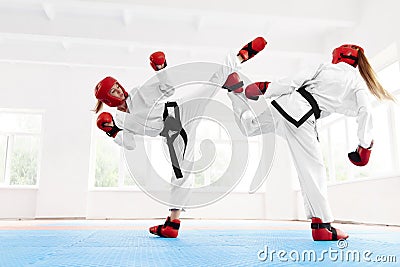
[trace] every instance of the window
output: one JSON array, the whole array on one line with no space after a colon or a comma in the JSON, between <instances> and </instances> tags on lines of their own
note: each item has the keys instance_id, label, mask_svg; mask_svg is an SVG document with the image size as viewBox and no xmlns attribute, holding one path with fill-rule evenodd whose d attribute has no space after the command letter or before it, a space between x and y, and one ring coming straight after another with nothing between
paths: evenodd
<instances>
[{"instance_id":1,"label":"window","mask_svg":"<svg viewBox=\"0 0 400 267\"><path fill-rule=\"evenodd\" d=\"M96 157L95 180L95 187L114 187L118 186L119 174L120 148L110 139L105 135L102 137L98 136L96 143Z\"/></svg>"},{"instance_id":2,"label":"window","mask_svg":"<svg viewBox=\"0 0 400 267\"><path fill-rule=\"evenodd\" d=\"M320 130L318 134L322 151L325 169L326 169L327 178L328 182L336 181L335 180L335 169L333 163L332 156L332 152L330 149L331 145L330 144L330 133L328 128L324 128L326 129Z\"/></svg>"},{"instance_id":3,"label":"window","mask_svg":"<svg viewBox=\"0 0 400 267\"><path fill-rule=\"evenodd\" d=\"M227 132L216 122L208 120L202 120L199 124L197 131L195 151L200 151L199 145L200 147L201 140L210 139L214 144L216 148L216 154L214 162L203 172L196 173L194 187L202 187L213 183L219 179L226 172L231 160L232 154L232 146L231 142L246 142L244 141L231 140ZM252 180L259 164L261 155L260 146L260 141L261 137L252 137L248 139L248 158L246 159L248 163L246 171L240 183L235 187L234 191L243 191L248 192Z\"/></svg>"},{"instance_id":4,"label":"window","mask_svg":"<svg viewBox=\"0 0 400 267\"><path fill-rule=\"evenodd\" d=\"M0 154L0 184L4 184L5 180L6 161L7 157L7 152L8 136L4 135L1 135L0 138L0 149L1 147Z\"/></svg>"},{"instance_id":5,"label":"window","mask_svg":"<svg viewBox=\"0 0 400 267\"><path fill-rule=\"evenodd\" d=\"M220 177L221 177L226 170L229 164L230 158L232 153L231 146L229 139L226 132L222 130L221 126L216 122L209 120L204 120L199 123L197 128L196 139L195 152L199 153L201 140L208 139L212 141L215 146L216 152L215 159L209 167L202 172L196 173L194 187L202 187L213 183ZM195 160L201 156L199 155L195 155Z\"/></svg>"},{"instance_id":6,"label":"window","mask_svg":"<svg viewBox=\"0 0 400 267\"><path fill-rule=\"evenodd\" d=\"M377 73L378 74L378 78L382 85L385 89L391 92L393 92L400 89L399 87L400 85L400 62L396 60L396 62L386 67Z\"/></svg>"},{"instance_id":7,"label":"window","mask_svg":"<svg viewBox=\"0 0 400 267\"><path fill-rule=\"evenodd\" d=\"M92 153L94 162L94 175L90 181L90 186L97 188L130 188L132 187L136 189L136 184L133 178L130 174L125 163L124 156L124 149L116 143L102 131L98 129L95 123L93 123L94 130L93 134L94 138L94 144ZM110 108L105 107L105 112L113 112ZM95 115L94 119L98 117Z\"/></svg>"},{"instance_id":8,"label":"window","mask_svg":"<svg viewBox=\"0 0 400 267\"><path fill-rule=\"evenodd\" d=\"M33 112L0 110L0 121L2 122L2 126L0 130L0 185L36 185L38 178L41 135L42 121L42 114Z\"/></svg>"},{"instance_id":9,"label":"window","mask_svg":"<svg viewBox=\"0 0 400 267\"><path fill-rule=\"evenodd\" d=\"M122 148L114 142L112 138L108 137L105 133L101 131L96 128L95 165L95 172L94 187L124 187L135 186L135 183L133 179L130 175L124 160L123 152L124 154L123 148Z\"/></svg>"},{"instance_id":10,"label":"window","mask_svg":"<svg viewBox=\"0 0 400 267\"><path fill-rule=\"evenodd\" d=\"M361 168L357 168L356 166L352 166L353 172L355 178L371 177L375 177L385 175L389 175L395 171L393 161L393 152L391 144L391 136L390 132L393 130L389 124L389 118L388 105L381 104L373 109L374 125L374 145L369 164Z\"/></svg>"},{"instance_id":11,"label":"window","mask_svg":"<svg viewBox=\"0 0 400 267\"><path fill-rule=\"evenodd\" d=\"M391 119L392 123L392 127L395 129L393 133L392 140L393 140L392 147L395 153L393 158L394 166L397 170L400 170L400 108L399 104L391 104L390 109L391 110L393 115ZM400 93L397 93L396 96L397 100L400 101Z\"/></svg>"}]
</instances>

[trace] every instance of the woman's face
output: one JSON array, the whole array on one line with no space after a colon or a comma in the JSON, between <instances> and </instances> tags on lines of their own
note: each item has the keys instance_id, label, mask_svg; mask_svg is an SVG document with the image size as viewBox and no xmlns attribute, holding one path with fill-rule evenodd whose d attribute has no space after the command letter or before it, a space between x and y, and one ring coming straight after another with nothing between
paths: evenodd
<instances>
[{"instance_id":1,"label":"woman's face","mask_svg":"<svg viewBox=\"0 0 400 267\"><path fill-rule=\"evenodd\" d=\"M110 90L110 94L115 97L120 98L118 99L124 100L125 98L124 92L123 91L119 86L117 83L115 83Z\"/></svg>"}]
</instances>

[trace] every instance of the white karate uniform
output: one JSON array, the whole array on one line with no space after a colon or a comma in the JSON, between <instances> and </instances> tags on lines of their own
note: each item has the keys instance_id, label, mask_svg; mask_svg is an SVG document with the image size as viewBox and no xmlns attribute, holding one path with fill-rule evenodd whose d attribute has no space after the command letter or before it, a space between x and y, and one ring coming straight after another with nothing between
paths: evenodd
<instances>
[{"instance_id":1,"label":"white karate uniform","mask_svg":"<svg viewBox=\"0 0 400 267\"><path fill-rule=\"evenodd\" d=\"M129 111L129 113L118 111L114 119L117 126L123 130L119 132L114 140L118 144L130 150L135 149L135 135L158 136L164 127L163 116L164 108L166 102L177 102L180 110L180 117L183 128L186 132L188 137L188 141L184 159L183 158L184 140L178 135L173 144L178 160L179 165L182 172L183 178L177 179L171 167L172 176L171 181L172 186L169 203L171 209L180 209L185 208L185 204L190 196L190 188L193 182L194 175L191 172L194 160L194 147L196 136L196 128L200 121L190 122L192 118L200 117L204 112L207 103L221 88L230 73L238 70L240 62L235 53L231 52L226 57L223 64L209 79L210 84L203 85L195 90L190 90L179 97L174 98L174 89L171 90L168 72L168 68L157 72L158 82L147 84L141 87L134 88L126 100ZM180 103L184 103L192 99L202 99L202 105L198 102L181 106ZM169 108L169 114L174 116L174 108Z\"/></svg>"},{"instance_id":2,"label":"white karate uniform","mask_svg":"<svg viewBox=\"0 0 400 267\"><path fill-rule=\"evenodd\" d=\"M311 110L311 106L302 95L296 91L306 80L307 90L314 97L321 111L321 118L336 112L347 116L357 117L359 145L366 148L370 146L372 139L372 120L368 89L357 69L342 62L337 64L322 64L315 70L307 71L290 80L282 80L270 83L265 95L266 98L277 97L275 100L284 111L297 121ZM307 218L317 217L328 223L334 220L327 197L326 172L319 142L317 138L316 120L314 115L310 116L303 124L297 127L282 116L275 107L268 108L257 117L249 108L246 97L242 94L227 93L231 99L237 123L246 135L251 136L273 132L287 140L298 175L302 192ZM307 81L316 76L313 80Z\"/></svg>"}]
</instances>

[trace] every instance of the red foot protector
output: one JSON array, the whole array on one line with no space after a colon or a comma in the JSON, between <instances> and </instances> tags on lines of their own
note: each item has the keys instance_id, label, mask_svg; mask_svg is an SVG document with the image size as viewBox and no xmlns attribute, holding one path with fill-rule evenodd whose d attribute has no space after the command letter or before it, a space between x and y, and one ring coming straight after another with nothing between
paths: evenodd
<instances>
[{"instance_id":1,"label":"red foot protector","mask_svg":"<svg viewBox=\"0 0 400 267\"><path fill-rule=\"evenodd\" d=\"M222 87L223 88L228 90L229 92L234 91L235 93L239 93L243 92L243 81L241 81L239 75L235 72L234 72L230 74Z\"/></svg>"},{"instance_id":2,"label":"red foot protector","mask_svg":"<svg viewBox=\"0 0 400 267\"><path fill-rule=\"evenodd\" d=\"M257 83L253 83L247 86L245 90L245 94L248 99L254 100L258 100L258 99L260 95L264 95L267 89L270 82L255 82Z\"/></svg>"},{"instance_id":3,"label":"red foot protector","mask_svg":"<svg viewBox=\"0 0 400 267\"><path fill-rule=\"evenodd\" d=\"M311 224L313 240L316 241L334 241L342 239L347 239L349 236L344 232L331 226L330 223L323 223L321 219L320 218L316 218L314 217Z\"/></svg>"},{"instance_id":4,"label":"red foot protector","mask_svg":"<svg viewBox=\"0 0 400 267\"><path fill-rule=\"evenodd\" d=\"M263 50L267 43L265 39L262 37L258 37L246 45L239 51L238 55L240 55L243 59L242 63L250 59L256 55L256 54L262 50Z\"/></svg>"},{"instance_id":5,"label":"red foot protector","mask_svg":"<svg viewBox=\"0 0 400 267\"><path fill-rule=\"evenodd\" d=\"M157 235L161 237L170 238L176 238L178 235L178 231L180 227L180 221L179 219L175 219L171 221L169 216L168 216L164 224L165 225L161 225L150 227L149 230L151 234Z\"/></svg>"},{"instance_id":6,"label":"red foot protector","mask_svg":"<svg viewBox=\"0 0 400 267\"><path fill-rule=\"evenodd\" d=\"M154 52L154 53L150 55L150 64L155 71L157 71L166 67L167 65L167 64L164 52L159 51L158 52ZM163 66L161 68L157 67L159 66Z\"/></svg>"}]
</instances>

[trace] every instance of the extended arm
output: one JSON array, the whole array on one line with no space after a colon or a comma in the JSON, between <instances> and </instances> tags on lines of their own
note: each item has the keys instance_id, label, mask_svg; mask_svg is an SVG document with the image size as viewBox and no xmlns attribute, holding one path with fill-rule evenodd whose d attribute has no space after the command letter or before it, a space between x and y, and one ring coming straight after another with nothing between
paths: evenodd
<instances>
[{"instance_id":1,"label":"extended arm","mask_svg":"<svg viewBox=\"0 0 400 267\"><path fill-rule=\"evenodd\" d=\"M125 130L123 130L115 125L113 118L111 114L107 112L103 112L98 116L97 120L97 124L98 128L105 132L109 137L114 138L114 141L119 145L125 148L126 149L131 150L135 149L136 146L133 133Z\"/></svg>"},{"instance_id":2,"label":"extended arm","mask_svg":"<svg viewBox=\"0 0 400 267\"><path fill-rule=\"evenodd\" d=\"M117 127L127 130L139 135L156 136L163 130L164 124L161 116L147 117L146 119L136 115L120 111L116 111L115 122Z\"/></svg>"},{"instance_id":3,"label":"extended arm","mask_svg":"<svg viewBox=\"0 0 400 267\"><path fill-rule=\"evenodd\" d=\"M358 111L357 119L358 129L357 133L359 141L359 145L355 151L348 154L349 159L354 165L359 166L365 166L369 161L370 155L373 144L372 133L373 126L371 110L367 92L366 90L359 90L356 94L357 101Z\"/></svg>"}]
</instances>

